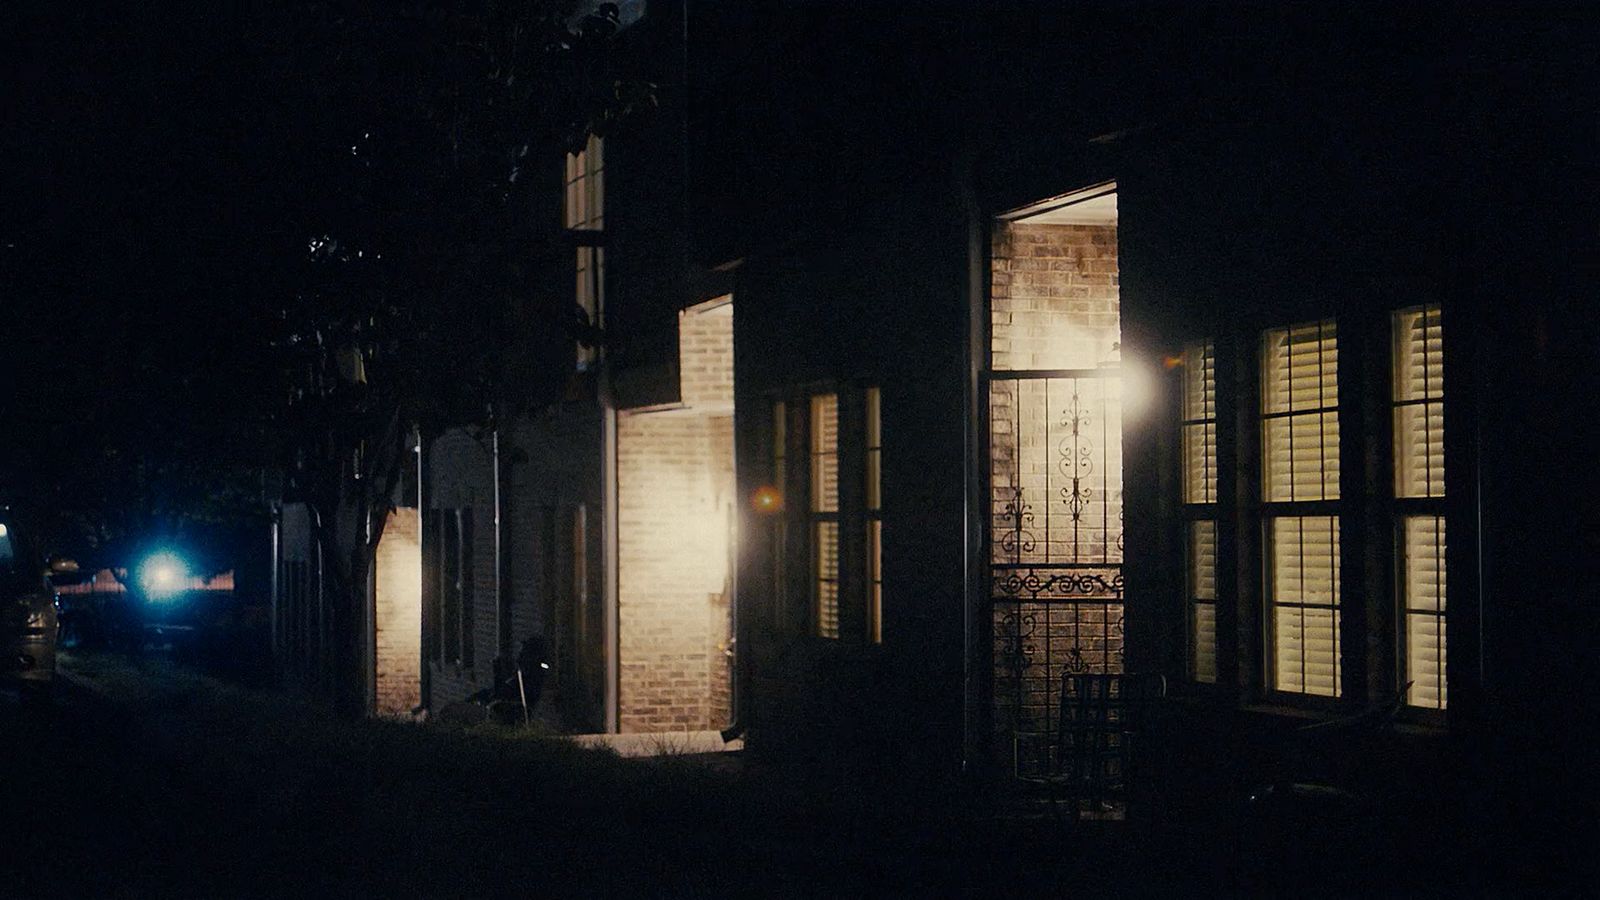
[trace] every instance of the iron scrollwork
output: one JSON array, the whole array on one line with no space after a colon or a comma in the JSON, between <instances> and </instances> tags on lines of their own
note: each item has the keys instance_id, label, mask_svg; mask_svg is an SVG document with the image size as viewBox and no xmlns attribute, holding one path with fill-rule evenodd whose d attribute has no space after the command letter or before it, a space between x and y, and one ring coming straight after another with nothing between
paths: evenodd
<instances>
[{"instance_id":1,"label":"iron scrollwork","mask_svg":"<svg viewBox=\"0 0 1600 900\"><path fill-rule=\"evenodd\" d=\"M1032 600L1049 599L1073 600L1078 599L1098 599L1104 601L1121 601L1125 579L1120 570L1095 571L1078 569L1058 570L1029 568L996 572L994 576L994 592L997 600L1013 600L1024 598Z\"/></svg>"},{"instance_id":2,"label":"iron scrollwork","mask_svg":"<svg viewBox=\"0 0 1600 900\"><path fill-rule=\"evenodd\" d=\"M1060 425L1070 431L1059 443L1057 465L1060 472L1070 479L1070 485L1061 488L1060 492L1073 521L1078 522L1095 492L1086 480L1094 473L1094 446L1084 430L1092 421L1087 409L1081 403L1076 380L1070 402L1064 411Z\"/></svg>"},{"instance_id":3,"label":"iron scrollwork","mask_svg":"<svg viewBox=\"0 0 1600 900\"><path fill-rule=\"evenodd\" d=\"M1011 498L1002 507L999 518L1005 525L1001 533L1001 547L1006 554L1016 555L1033 552L1037 542L1030 528L1034 519L1031 505L1025 502L1023 488L1015 487Z\"/></svg>"}]
</instances>

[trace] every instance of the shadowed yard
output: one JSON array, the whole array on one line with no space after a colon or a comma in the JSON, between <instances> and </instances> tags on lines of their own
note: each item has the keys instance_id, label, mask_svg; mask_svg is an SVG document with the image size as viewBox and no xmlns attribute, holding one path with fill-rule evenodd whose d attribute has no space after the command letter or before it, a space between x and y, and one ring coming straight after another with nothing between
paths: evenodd
<instances>
[{"instance_id":1,"label":"shadowed yard","mask_svg":"<svg viewBox=\"0 0 1600 900\"><path fill-rule=\"evenodd\" d=\"M1342 820L1276 819L1254 837L1237 830L1237 790L1222 781L1229 753L1173 750L1159 821L1065 825L979 801L983 793L957 783L933 784L893 770L823 774L740 754L667 755L633 760L557 737L491 726L460 728L376 720L348 721L280 693L237 686L184 668L168 658L78 654L66 657L56 702L39 708L0 699L0 785L9 803L0 834L0 893L10 896L545 896L558 892L640 895L990 895L998 892L1156 894L1295 892L1316 895L1489 889L1466 859L1443 867L1465 824L1421 809L1425 795L1393 798L1391 813L1407 812L1408 827L1369 812ZM1546 869L1539 878L1561 881L1563 873Z\"/></svg>"},{"instance_id":2,"label":"shadowed yard","mask_svg":"<svg viewBox=\"0 0 1600 900\"><path fill-rule=\"evenodd\" d=\"M1086 831L1065 842L1055 829L978 815L953 787L815 780L725 755L626 760L560 739L489 730L457 730L381 721L348 722L275 694L234 687L155 658L139 661L104 655L68 659L69 677L52 709L0 708L6 737L0 774L11 803L4 830L6 881L17 895L385 895L389 896L534 895L556 890L635 894L986 892L1010 885L1107 887L1137 863L1141 884L1162 884L1166 876L1126 842Z\"/></svg>"}]
</instances>

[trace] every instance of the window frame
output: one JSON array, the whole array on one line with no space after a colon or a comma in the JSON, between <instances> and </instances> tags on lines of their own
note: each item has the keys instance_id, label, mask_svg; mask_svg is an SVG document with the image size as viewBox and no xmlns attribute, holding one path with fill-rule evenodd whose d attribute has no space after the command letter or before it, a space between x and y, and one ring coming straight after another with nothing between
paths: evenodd
<instances>
[{"instance_id":1,"label":"window frame","mask_svg":"<svg viewBox=\"0 0 1600 900\"><path fill-rule=\"evenodd\" d=\"M1182 577L1181 589L1184 643L1184 681L1209 690L1222 681L1222 663L1220 607L1223 558L1221 553L1224 468L1222 464L1223 420L1218 374L1221 370L1214 338L1186 342L1181 352L1177 411L1178 431L1178 506L1181 520L1179 537ZM1215 470L1209 495L1202 491L1200 501L1191 500L1188 434L1191 428L1211 426L1210 459ZM1196 529L1203 524L1211 524L1213 566L1211 599L1197 599L1192 577L1195 570L1194 543ZM1203 604L1210 605L1212 616L1212 670L1210 679L1201 678L1198 669L1198 607ZM1203 364L1210 362L1209 391L1203 375L1200 390L1203 411L1209 411L1209 416L1192 417L1189 409L1192 352Z\"/></svg>"},{"instance_id":2,"label":"window frame","mask_svg":"<svg viewBox=\"0 0 1600 900\"><path fill-rule=\"evenodd\" d=\"M1443 303L1432 301L1391 309L1388 314L1390 334L1388 366L1390 377L1388 396L1390 464L1389 481L1391 489L1393 554L1391 603L1396 615L1393 633L1393 687L1402 693L1403 708L1408 716L1433 724L1442 724L1448 712L1448 627L1450 607L1448 591L1448 451L1441 420L1439 492L1420 495L1402 493L1401 484L1402 462L1399 450L1399 424L1403 408L1438 404L1441 419L1447 416L1444 367L1448 348ZM1426 314L1431 310L1439 319L1441 369L1437 394L1425 389L1422 397L1401 399L1399 393L1401 337L1397 323L1403 315ZM1406 527L1409 519L1436 518L1440 527L1440 540L1436 552L1439 609L1413 608L1406 583L1408 561ZM1405 688L1410 679L1409 619L1414 615L1431 615L1436 619L1440 662L1440 706L1413 705Z\"/></svg>"},{"instance_id":3,"label":"window frame","mask_svg":"<svg viewBox=\"0 0 1600 900\"><path fill-rule=\"evenodd\" d=\"M881 388L877 382L827 381L807 384L767 396L767 406L774 418L783 410L784 480L778 522L769 531L770 568L774 579L774 609L782 632L832 644L877 644L872 635L882 632L882 618L873 619L869 523L883 521L883 510L867 510L867 418L868 392L877 388L881 410ZM813 511L812 398L831 395L838 399L835 450L838 491L835 511ZM816 525L833 523L838 533L836 556L837 636L822 633L817 592L818 543ZM767 460L775 479L778 475L775 454ZM774 421L768 434L777 441L777 426Z\"/></svg>"},{"instance_id":4,"label":"window frame","mask_svg":"<svg viewBox=\"0 0 1600 900\"><path fill-rule=\"evenodd\" d=\"M1217 682L1213 684L1192 681L1188 532L1200 508L1187 502L1183 427L1196 421L1186 413L1184 385L1177 377L1166 382L1171 391L1164 403L1162 494L1166 511L1162 535L1167 605L1166 669L1196 698L1268 712L1326 715L1388 701L1408 682L1407 614L1416 609L1406 597L1405 522L1414 515L1436 516L1453 527L1452 511L1460 515L1458 426L1436 424L1426 452L1448 456L1432 497L1403 497L1398 487L1396 314L1429 307L1448 317L1449 303L1425 292L1420 302L1414 289L1403 303L1376 298L1351 311L1318 316L1328 308L1300 304L1292 315L1253 314L1210 330L1194 328L1168 339L1171 368L1193 344L1214 341L1217 396ZM1263 334L1273 330L1332 321L1337 350L1337 398L1301 412L1337 412L1338 477L1320 481L1327 491L1338 485L1338 498L1271 500L1267 488ZM1277 689L1272 612L1274 600L1271 534L1275 516L1338 515L1339 594L1335 609L1340 612L1338 697ZM1470 604L1473 586L1469 578L1451 579L1471 552L1450 542L1464 540L1449 529L1437 563L1448 585L1440 629L1445 642L1460 644L1460 653L1446 652L1441 667L1445 686L1472 656L1471 635L1481 627ZM1445 710L1402 702L1400 719L1428 728L1446 728L1453 712L1447 692ZM1442 404L1446 379L1459 396L1468 396L1457 368L1441 362L1441 375L1428 399ZM1441 349L1441 358L1463 352L1459 334Z\"/></svg>"},{"instance_id":5,"label":"window frame","mask_svg":"<svg viewBox=\"0 0 1600 900\"><path fill-rule=\"evenodd\" d=\"M605 186L604 138L592 134L587 137L584 149L575 154L568 152L565 157L562 199L562 224L575 245L574 268L574 302L590 318L590 324L597 329L604 327L605 311ZM599 364L599 347L585 347L580 344L576 351L576 369L585 372Z\"/></svg>"},{"instance_id":6,"label":"window frame","mask_svg":"<svg viewBox=\"0 0 1600 900\"><path fill-rule=\"evenodd\" d=\"M1254 532L1259 550L1258 601L1259 647L1257 681L1261 696L1277 704L1305 707L1335 707L1350 702L1350 643L1344 636L1350 617L1350 575L1345 564L1350 544L1351 515L1345 481L1349 473L1344 445L1351 433L1344 408L1357 389L1350 383L1346 337L1350 332L1336 315L1257 327L1254 360L1256 391L1252 410L1256 428L1256 450L1247 466L1256 492ZM1323 326L1332 325L1336 366L1332 406L1321 395L1319 368L1319 406L1294 410L1291 399L1286 410L1268 413L1267 358L1269 334L1279 331L1290 334L1299 329L1316 326L1318 344L1323 340ZM1279 602L1275 588L1274 525L1280 519L1300 519L1303 543L1305 519L1334 518L1333 538L1335 543L1333 579L1338 589L1333 603ZM1333 620L1335 670L1332 695L1281 689L1278 674L1276 615L1279 608L1330 610ZM1322 469L1321 496L1312 500L1294 498L1293 416L1319 415L1319 461ZM1268 423L1273 420L1290 421L1290 500L1271 500ZM1335 498L1328 498L1326 432L1321 418L1332 412L1339 431L1333 443L1340 467ZM1302 643L1302 670L1306 654Z\"/></svg>"}]
</instances>

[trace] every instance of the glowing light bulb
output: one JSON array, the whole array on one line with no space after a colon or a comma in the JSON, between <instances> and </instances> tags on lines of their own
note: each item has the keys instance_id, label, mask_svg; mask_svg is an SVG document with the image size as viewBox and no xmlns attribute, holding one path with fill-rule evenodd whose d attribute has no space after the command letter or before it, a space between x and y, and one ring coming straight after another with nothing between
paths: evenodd
<instances>
[{"instance_id":1,"label":"glowing light bulb","mask_svg":"<svg viewBox=\"0 0 1600 900\"><path fill-rule=\"evenodd\" d=\"M782 507L782 496L778 489L769 485L764 485L756 490L752 496L752 505L757 512L768 514L778 512Z\"/></svg>"}]
</instances>

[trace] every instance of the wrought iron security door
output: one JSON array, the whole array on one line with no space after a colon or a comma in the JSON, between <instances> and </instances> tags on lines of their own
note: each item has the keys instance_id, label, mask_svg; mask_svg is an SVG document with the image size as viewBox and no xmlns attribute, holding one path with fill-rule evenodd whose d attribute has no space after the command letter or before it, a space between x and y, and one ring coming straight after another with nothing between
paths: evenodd
<instances>
[{"instance_id":1,"label":"wrought iron security door","mask_svg":"<svg viewBox=\"0 0 1600 900\"><path fill-rule=\"evenodd\" d=\"M1123 668L1122 382L1116 369L996 372L987 375L989 482L988 551L993 629L993 716L999 753L1012 757L1020 770L1048 763L1043 750L1030 751L1026 737L1054 734L1063 674L1070 672L1116 673Z\"/></svg>"}]
</instances>

